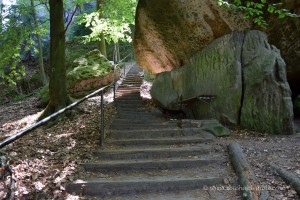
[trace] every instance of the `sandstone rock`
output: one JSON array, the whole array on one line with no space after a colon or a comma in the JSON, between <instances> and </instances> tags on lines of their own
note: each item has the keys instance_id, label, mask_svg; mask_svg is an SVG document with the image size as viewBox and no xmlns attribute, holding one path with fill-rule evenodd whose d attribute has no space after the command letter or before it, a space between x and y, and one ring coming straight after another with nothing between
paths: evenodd
<instances>
[{"instance_id":1,"label":"sandstone rock","mask_svg":"<svg viewBox=\"0 0 300 200\"><path fill-rule=\"evenodd\" d=\"M232 15L229 11L218 6L215 0L180 0L176 1L170 0L139 0L137 8L134 44L137 63L148 72L153 73L158 73L164 71L169 71L174 68L179 67L187 63L191 56L207 45L211 41L223 35L231 32L235 30L244 30L249 26L240 15Z\"/></svg>"},{"instance_id":2,"label":"sandstone rock","mask_svg":"<svg viewBox=\"0 0 300 200\"><path fill-rule=\"evenodd\" d=\"M241 114L241 127L262 132L265 132L279 134L284 134L293 133L293 107L291 97L291 91L287 82L286 75L285 64L278 49L268 43L267 37L264 33L257 31L249 31L246 35L244 41L242 55L243 86L244 86L242 107Z\"/></svg>"},{"instance_id":3,"label":"sandstone rock","mask_svg":"<svg viewBox=\"0 0 300 200\"><path fill-rule=\"evenodd\" d=\"M91 90L96 89L109 84L113 82L113 78L114 74L113 69L113 65L108 61L106 57L101 54L99 50L94 50L79 58L74 60L74 64L76 67L71 71L67 75L67 79L68 91L72 94L77 93L84 93ZM119 77L119 73L117 73L117 78Z\"/></svg>"},{"instance_id":4,"label":"sandstone rock","mask_svg":"<svg viewBox=\"0 0 300 200\"><path fill-rule=\"evenodd\" d=\"M176 104L183 103L188 104L192 109L194 116L198 119L203 119L214 118L218 120L223 124L234 126L241 125L242 128L277 134L294 132L292 120L293 116L292 103L290 96L290 90L286 80L285 67L284 62L281 58L278 50L274 47L269 45L267 41L266 35L258 31L251 31L244 33L234 33L226 35L214 41L190 59L190 62L183 67L156 75L158 81L155 80L151 91L151 96L167 108L172 109L176 109ZM203 99L199 102L198 97L216 97L210 101ZM170 95L173 98L165 98L164 94ZM164 79L168 81L164 84Z\"/></svg>"},{"instance_id":5,"label":"sandstone rock","mask_svg":"<svg viewBox=\"0 0 300 200\"><path fill-rule=\"evenodd\" d=\"M183 67L175 69L170 72L166 72L156 75L156 79L152 87L151 94L153 98L157 100L168 109L174 109L176 104L182 101L191 105L195 117L200 119L211 118L216 118L222 123L227 125L238 124L238 114L241 106L242 86L241 63L241 51L243 38L243 34L239 33L233 33L225 36L214 41L204 49L191 58L190 62ZM209 103L205 103L204 101L194 101L199 96L207 97L216 96L215 100ZM167 93L171 97L169 98L165 97Z\"/></svg>"},{"instance_id":6,"label":"sandstone rock","mask_svg":"<svg viewBox=\"0 0 300 200\"><path fill-rule=\"evenodd\" d=\"M176 1L170 0L140 0L137 8L135 34L134 42L135 52L138 64L147 71L154 74L164 71L169 71L175 68L185 65L194 54L206 46L212 41L217 38L233 31L243 31L251 29L254 26L248 21L244 20L242 16L217 6L215 0L180 0ZM292 18L278 19L278 15L274 14L270 16L266 13L263 15L268 18L269 25L263 31L267 32L270 42L280 49L283 57L286 63L288 81L292 90L293 99L300 95L300 18ZM287 8L293 12L300 14L300 0L283 0L283 8Z\"/></svg>"},{"instance_id":7,"label":"sandstone rock","mask_svg":"<svg viewBox=\"0 0 300 200\"><path fill-rule=\"evenodd\" d=\"M299 115L300 115L300 95L298 96L297 97L294 102L294 106L296 114Z\"/></svg>"},{"instance_id":8,"label":"sandstone rock","mask_svg":"<svg viewBox=\"0 0 300 200\"><path fill-rule=\"evenodd\" d=\"M278 20L276 16L270 16L270 24L267 28L267 32L269 39L269 41L281 50L281 54L286 63L287 69L287 77L291 88L293 92L293 98L296 98L300 93L300 78L299 80L300 74L300 18L287 18ZM291 11L295 13L300 14L300 0L285 0L283 6Z\"/></svg>"}]
</instances>

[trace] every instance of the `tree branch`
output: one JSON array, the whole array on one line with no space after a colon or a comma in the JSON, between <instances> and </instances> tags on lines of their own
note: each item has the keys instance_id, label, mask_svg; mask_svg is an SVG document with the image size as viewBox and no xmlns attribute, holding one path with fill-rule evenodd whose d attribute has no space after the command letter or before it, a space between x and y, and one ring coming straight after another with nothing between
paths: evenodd
<instances>
[{"instance_id":1,"label":"tree branch","mask_svg":"<svg viewBox=\"0 0 300 200\"><path fill-rule=\"evenodd\" d=\"M79 8L79 4L77 4L75 9L73 13L72 14L71 18L64 31L64 35L65 34L72 21L75 14Z\"/></svg>"}]
</instances>

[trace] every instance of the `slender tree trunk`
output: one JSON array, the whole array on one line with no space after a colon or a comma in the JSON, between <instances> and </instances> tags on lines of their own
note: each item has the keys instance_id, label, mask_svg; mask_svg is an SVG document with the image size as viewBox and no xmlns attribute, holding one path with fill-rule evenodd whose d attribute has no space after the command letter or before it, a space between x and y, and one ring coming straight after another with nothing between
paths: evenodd
<instances>
[{"instance_id":1,"label":"slender tree trunk","mask_svg":"<svg viewBox=\"0 0 300 200\"><path fill-rule=\"evenodd\" d=\"M98 44L99 49L102 55L105 55L103 56L107 57L106 47L104 34L103 31L100 35L100 40ZM104 0L97 0L96 5L97 3L97 7L96 8L98 12L101 8L101 4L103 4ZM103 17L102 13L101 11L99 17L101 18Z\"/></svg>"},{"instance_id":2,"label":"slender tree trunk","mask_svg":"<svg viewBox=\"0 0 300 200\"><path fill-rule=\"evenodd\" d=\"M36 35L38 42L39 57L39 61L40 73L42 81L44 86L48 84L48 81L45 72L44 68L43 55L43 50L42 46L41 37L39 34L36 34ZM37 31L39 29L37 20L35 8L34 4L34 0L31 0L32 15L33 17L34 23L34 27Z\"/></svg>"},{"instance_id":3,"label":"slender tree trunk","mask_svg":"<svg viewBox=\"0 0 300 200\"><path fill-rule=\"evenodd\" d=\"M3 6L3 0L0 0L0 33L2 30L2 16L3 8L4 4Z\"/></svg>"},{"instance_id":4,"label":"slender tree trunk","mask_svg":"<svg viewBox=\"0 0 300 200\"><path fill-rule=\"evenodd\" d=\"M49 83L49 93L50 99L48 105L44 111L40 118L41 119L57 111L71 103L71 101L67 93L66 80L65 52L65 31L64 27L63 6L63 0L49 0L50 10L50 67L49 78L50 76Z\"/></svg>"},{"instance_id":5,"label":"slender tree trunk","mask_svg":"<svg viewBox=\"0 0 300 200\"><path fill-rule=\"evenodd\" d=\"M120 53L120 49L119 42L117 42L117 61L120 62L121 58Z\"/></svg>"}]
</instances>

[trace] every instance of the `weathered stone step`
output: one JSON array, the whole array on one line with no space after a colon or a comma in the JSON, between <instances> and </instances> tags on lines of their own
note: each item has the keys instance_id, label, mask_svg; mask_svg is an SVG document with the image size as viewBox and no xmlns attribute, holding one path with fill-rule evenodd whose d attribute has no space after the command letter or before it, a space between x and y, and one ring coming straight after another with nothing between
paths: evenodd
<instances>
[{"instance_id":1,"label":"weathered stone step","mask_svg":"<svg viewBox=\"0 0 300 200\"><path fill-rule=\"evenodd\" d=\"M134 120L124 119L119 119L117 118L113 120L113 124L121 124L125 125L128 124L132 125L139 124L146 124L144 125L152 124L156 124L160 123L165 124L176 124L181 122L178 120L171 120L171 121L164 119L160 119L151 121L147 121L138 119Z\"/></svg>"},{"instance_id":2,"label":"weathered stone step","mask_svg":"<svg viewBox=\"0 0 300 200\"><path fill-rule=\"evenodd\" d=\"M124 79L122 82L122 84L140 84L140 86L143 82L143 79Z\"/></svg>"},{"instance_id":3,"label":"weathered stone step","mask_svg":"<svg viewBox=\"0 0 300 200\"><path fill-rule=\"evenodd\" d=\"M145 107L137 108L123 108L122 107L118 108L118 111L121 112L146 112L144 113L156 112L153 110L151 110Z\"/></svg>"},{"instance_id":4,"label":"weathered stone step","mask_svg":"<svg viewBox=\"0 0 300 200\"><path fill-rule=\"evenodd\" d=\"M128 117L126 116L132 117L130 116L139 117L157 117L161 118L163 116L157 113L151 112L137 112L131 111L133 112L118 112L119 117L120 116L124 116Z\"/></svg>"},{"instance_id":5,"label":"weathered stone step","mask_svg":"<svg viewBox=\"0 0 300 200\"><path fill-rule=\"evenodd\" d=\"M130 98L141 98L139 91L138 90L138 94L126 93L115 92L117 93L115 94L117 98L116 99L116 100L120 98L122 99L125 98L123 99Z\"/></svg>"},{"instance_id":6,"label":"weathered stone step","mask_svg":"<svg viewBox=\"0 0 300 200\"><path fill-rule=\"evenodd\" d=\"M174 137L185 137L196 136L206 138L211 138L212 134L203 130L204 129L192 128L183 128L185 129L177 128L170 128L168 129L156 129L148 130L150 129L138 130L111 130L109 134L111 138L126 139L137 138L135 139L147 138L151 138L156 139L154 138Z\"/></svg>"},{"instance_id":7,"label":"weathered stone step","mask_svg":"<svg viewBox=\"0 0 300 200\"><path fill-rule=\"evenodd\" d=\"M159 146L178 145L193 144L204 143L208 143L214 141L215 137L211 135L211 137L210 138L196 137L191 137L171 138L166 138L146 139L109 139L107 140L107 144L121 146L127 147L134 146Z\"/></svg>"},{"instance_id":8,"label":"weathered stone step","mask_svg":"<svg viewBox=\"0 0 300 200\"><path fill-rule=\"evenodd\" d=\"M120 113L119 112L118 117L121 119L125 119L134 120L138 119L143 120L155 120L164 119L164 118L160 116L146 115L145 114L141 115L134 115L126 114L128 115Z\"/></svg>"},{"instance_id":9,"label":"weathered stone step","mask_svg":"<svg viewBox=\"0 0 300 200\"><path fill-rule=\"evenodd\" d=\"M135 104L123 102L115 102L115 106L118 108L116 109L121 108L140 108L144 106L142 103L137 103Z\"/></svg>"},{"instance_id":10,"label":"weathered stone step","mask_svg":"<svg viewBox=\"0 0 300 200\"><path fill-rule=\"evenodd\" d=\"M135 172L151 170L166 170L188 168L190 169L194 167L202 167L207 165L212 164L223 162L221 159L203 159L196 158L192 159L186 159L152 160L128 160L106 161L102 161L99 163L87 163L83 164L85 171L94 172L100 172L102 173L115 171L119 173L122 172L126 173L129 172Z\"/></svg>"},{"instance_id":11,"label":"weathered stone step","mask_svg":"<svg viewBox=\"0 0 300 200\"><path fill-rule=\"evenodd\" d=\"M190 190L200 188L204 186L208 186L220 184L224 184L224 180L222 177L200 178L193 178L185 179L183 178L169 179L165 177L162 177L156 180L149 180L145 179L138 180L112 181L94 180L74 183L67 186L66 190L70 193L74 193L78 195L84 195L106 197L111 197L115 195L124 195L144 193L152 192L155 193L170 191Z\"/></svg>"},{"instance_id":12,"label":"weathered stone step","mask_svg":"<svg viewBox=\"0 0 300 200\"><path fill-rule=\"evenodd\" d=\"M142 104L143 102L141 98L119 98L121 99L117 99L116 98L115 103L122 103L129 104L133 104L137 103Z\"/></svg>"},{"instance_id":13,"label":"weathered stone step","mask_svg":"<svg viewBox=\"0 0 300 200\"><path fill-rule=\"evenodd\" d=\"M153 123L154 122L147 124L115 124L111 124L110 129L113 130L135 130L152 129L156 129L171 128L175 128L178 126L175 124L165 124Z\"/></svg>"},{"instance_id":14,"label":"weathered stone step","mask_svg":"<svg viewBox=\"0 0 300 200\"><path fill-rule=\"evenodd\" d=\"M122 89L126 90L130 90L136 92L135 90L136 90L140 89L140 85L134 85L129 84L125 85L120 85L117 90L118 91L122 90Z\"/></svg>"},{"instance_id":15,"label":"weathered stone step","mask_svg":"<svg viewBox=\"0 0 300 200\"><path fill-rule=\"evenodd\" d=\"M199 147L179 147L177 148L163 148L141 149L134 149L112 150L107 150L103 151L95 152L95 156L99 159L104 160L127 160L140 159L138 160L147 159L155 159L176 158L188 158L194 156L200 157L201 155L206 154L212 153L212 151L216 152L218 150L205 147L207 148Z\"/></svg>"},{"instance_id":16,"label":"weathered stone step","mask_svg":"<svg viewBox=\"0 0 300 200\"><path fill-rule=\"evenodd\" d=\"M121 95L119 96L124 96L127 95L125 96L132 95L132 92L140 92L140 89L135 89L134 91L130 90L124 90L116 92L116 96Z\"/></svg>"}]
</instances>

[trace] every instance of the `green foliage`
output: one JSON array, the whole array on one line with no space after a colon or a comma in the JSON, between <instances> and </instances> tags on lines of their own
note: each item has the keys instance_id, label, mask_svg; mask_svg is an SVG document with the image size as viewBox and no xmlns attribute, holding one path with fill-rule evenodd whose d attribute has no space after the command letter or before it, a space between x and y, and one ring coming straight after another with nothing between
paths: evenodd
<instances>
[{"instance_id":1,"label":"green foliage","mask_svg":"<svg viewBox=\"0 0 300 200\"><path fill-rule=\"evenodd\" d=\"M0 84L15 85L17 81L21 79L25 74L25 68L22 61L27 53L30 52L29 54L30 56L32 51L35 55L39 52L35 49L35 35L44 36L48 33L48 29L47 23L43 23L43 25L39 25L38 27L34 27L32 22L32 9L28 0L18 0L16 5L8 6L4 6L6 13L2 17L3 22L0 31ZM36 6L36 8L40 13L41 6Z\"/></svg>"},{"instance_id":2,"label":"green foliage","mask_svg":"<svg viewBox=\"0 0 300 200\"><path fill-rule=\"evenodd\" d=\"M137 0L130 0L126 1L120 0L108 0L102 5L100 10L96 12L89 14L83 14L79 23L84 24L91 29L91 34L84 37L84 42L96 41L100 41L100 35L103 31L106 40L110 43L112 41L117 44L118 40L131 42L131 32L130 25L134 23L135 9L137 4Z\"/></svg>"},{"instance_id":3,"label":"green foliage","mask_svg":"<svg viewBox=\"0 0 300 200\"><path fill-rule=\"evenodd\" d=\"M252 19L253 23L254 23L262 27L266 27L268 24L265 19L264 16L265 13L268 13L277 15L279 19L282 19L286 17L299 17L299 16L290 12L289 10L281 8L282 4L281 2L275 3L268 3L267 0L250 1L248 0L245 1L237 0L230 1L218 0L218 4L227 8L230 8L235 10L240 11L244 14L244 18L247 19Z\"/></svg>"},{"instance_id":4,"label":"green foliage","mask_svg":"<svg viewBox=\"0 0 300 200\"><path fill-rule=\"evenodd\" d=\"M0 84L15 85L17 80L21 80L21 77L25 75L25 69L21 62L21 51L27 51L33 46L34 42L30 38L31 31L30 27L25 26L22 24L24 19L23 17L26 13L25 7L20 6L16 6L8 8L8 14L3 17L3 22L2 29L0 33ZM22 45L27 44L26 47Z\"/></svg>"}]
</instances>

